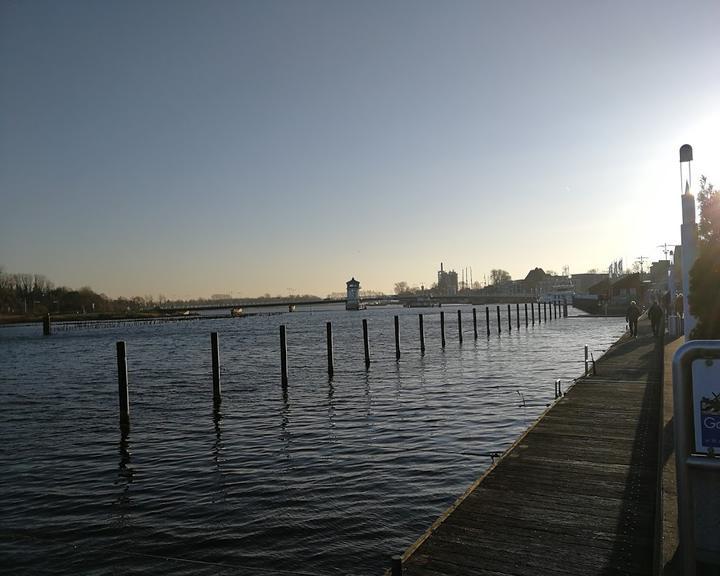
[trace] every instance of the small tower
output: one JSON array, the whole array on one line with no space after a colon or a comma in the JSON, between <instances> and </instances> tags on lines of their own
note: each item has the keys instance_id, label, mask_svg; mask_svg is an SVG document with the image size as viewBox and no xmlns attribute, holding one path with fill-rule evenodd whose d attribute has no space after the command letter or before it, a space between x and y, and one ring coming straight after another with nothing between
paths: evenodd
<instances>
[{"instance_id":1,"label":"small tower","mask_svg":"<svg viewBox=\"0 0 720 576\"><path fill-rule=\"evenodd\" d=\"M360 285L359 281L355 280L354 277L350 280L346 282L347 287L347 291L346 310L359 310L360 306L359 293Z\"/></svg>"}]
</instances>

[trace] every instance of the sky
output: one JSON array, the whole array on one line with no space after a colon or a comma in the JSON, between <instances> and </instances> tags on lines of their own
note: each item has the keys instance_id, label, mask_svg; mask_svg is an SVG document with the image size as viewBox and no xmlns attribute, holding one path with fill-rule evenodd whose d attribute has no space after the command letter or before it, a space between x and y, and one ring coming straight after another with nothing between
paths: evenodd
<instances>
[{"instance_id":1,"label":"sky","mask_svg":"<svg viewBox=\"0 0 720 576\"><path fill-rule=\"evenodd\" d=\"M687 142L694 146L693 190L701 173L720 185L720 3L716 1L551 0L397 1L63 1L1 0L0 5L0 266L7 272L42 273L58 285L87 286L111 296L158 295L175 299L224 293L239 297L270 294L340 292L350 277L359 279L363 288L391 292L395 282L430 286L441 263L454 270L472 267L474 281L501 267L518 279L535 267L578 274L623 258L627 268L641 255L655 261L664 255L659 245L679 243L681 219L678 147Z\"/></svg>"}]
</instances>

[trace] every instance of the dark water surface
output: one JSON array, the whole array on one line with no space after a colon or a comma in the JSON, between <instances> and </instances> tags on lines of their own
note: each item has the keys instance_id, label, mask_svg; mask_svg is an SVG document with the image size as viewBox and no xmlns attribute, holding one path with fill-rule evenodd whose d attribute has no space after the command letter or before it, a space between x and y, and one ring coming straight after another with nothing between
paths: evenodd
<instances>
[{"instance_id":1,"label":"dark water surface","mask_svg":"<svg viewBox=\"0 0 720 576\"><path fill-rule=\"evenodd\" d=\"M440 349L439 309L418 310L381 308L352 313L330 308L276 315L71 330L43 339L39 325L0 328L0 484L0 562L4 573L33 574L380 574L393 554L402 552L491 464L489 453L507 448L553 399L554 380L562 377L565 386L583 371L583 345L588 343L596 358L625 331L622 319L568 318L506 332L498 338L492 309L493 335L485 336L484 308L478 307L480 339L473 340L471 306L445 307L447 348ZM132 429L125 441L119 434L115 341L127 341ZM223 399L219 414L213 412L209 332L220 332ZM287 325L290 380L286 395L280 386L278 325ZM328 382L324 322L333 321L335 348L335 378ZM364 371L361 318L368 318L373 365ZM403 358L394 360L393 314L400 314ZM417 312L425 312L426 355L420 356ZM463 309L464 344L458 344L456 309Z\"/></svg>"}]
</instances>

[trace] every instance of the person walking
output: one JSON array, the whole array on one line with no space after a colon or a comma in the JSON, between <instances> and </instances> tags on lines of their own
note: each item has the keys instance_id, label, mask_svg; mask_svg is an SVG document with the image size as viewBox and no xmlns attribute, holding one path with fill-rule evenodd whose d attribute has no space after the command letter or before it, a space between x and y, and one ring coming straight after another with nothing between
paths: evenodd
<instances>
[{"instance_id":1,"label":"person walking","mask_svg":"<svg viewBox=\"0 0 720 576\"><path fill-rule=\"evenodd\" d=\"M662 319L663 315L663 310L655 299L648 311L648 315L650 319L653 333L653 335L657 337L659 334Z\"/></svg>"},{"instance_id":2,"label":"person walking","mask_svg":"<svg viewBox=\"0 0 720 576\"><path fill-rule=\"evenodd\" d=\"M631 336L637 338L638 323L638 319L641 314L641 310L635 301L631 301L631 302L627 309L626 314L626 321L629 325Z\"/></svg>"}]
</instances>

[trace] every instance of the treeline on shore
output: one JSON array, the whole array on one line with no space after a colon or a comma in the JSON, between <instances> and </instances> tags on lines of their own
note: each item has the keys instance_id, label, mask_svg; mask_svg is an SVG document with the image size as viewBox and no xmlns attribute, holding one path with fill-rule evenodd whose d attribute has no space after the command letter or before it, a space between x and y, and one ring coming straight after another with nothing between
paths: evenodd
<instances>
[{"instance_id":1,"label":"treeline on shore","mask_svg":"<svg viewBox=\"0 0 720 576\"><path fill-rule=\"evenodd\" d=\"M98 294L89 287L74 289L66 287L57 287L43 274L7 273L0 269L0 315L15 317L38 317L47 314L119 314L136 313L153 308L157 305L151 297L111 298L104 294Z\"/></svg>"},{"instance_id":2,"label":"treeline on shore","mask_svg":"<svg viewBox=\"0 0 720 576\"><path fill-rule=\"evenodd\" d=\"M205 305L234 306L253 303L263 304L291 300L299 302L322 300L318 295L304 294L284 296L272 296L268 294L255 298L233 299L205 299L169 300L163 297L142 296L112 298L87 286L79 289L64 287L57 287L44 274L8 273L0 269L0 320L9 321L37 319L49 313L55 316L71 316L84 315L98 318L119 317L160 316L166 308L180 309L185 307L189 309Z\"/></svg>"}]
</instances>

